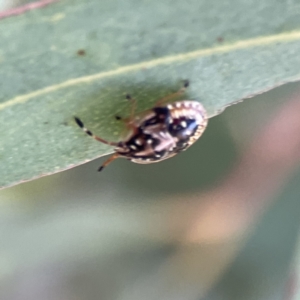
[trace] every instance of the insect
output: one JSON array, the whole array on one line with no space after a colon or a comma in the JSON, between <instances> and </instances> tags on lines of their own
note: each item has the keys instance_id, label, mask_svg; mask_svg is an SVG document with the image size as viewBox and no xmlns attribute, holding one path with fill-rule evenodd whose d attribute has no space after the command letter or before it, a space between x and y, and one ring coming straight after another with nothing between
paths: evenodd
<instances>
[{"instance_id":1,"label":"insect","mask_svg":"<svg viewBox=\"0 0 300 300\"><path fill-rule=\"evenodd\" d=\"M116 119L124 121L129 133L118 142L111 142L93 134L89 129L85 128L83 123L79 118L74 117L77 124L87 134L98 141L115 147L115 153L106 160L98 170L100 171L109 164L116 159L122 157L136 163L144 164L155 163L172 157L180 152L185 150L191 146L201 136L207 125L208 120L206 112L202 104L196 101L186 100L171 102L170 100L183 94L189 85L189 81L185 81L184 86L175 93L169 95L159 100L153 108L137 114L135 114L136 102L130 95L126 95L126 98L131 101L131 113L129 118L123 119L117 116Z\"/></svg>"}]
</instances>

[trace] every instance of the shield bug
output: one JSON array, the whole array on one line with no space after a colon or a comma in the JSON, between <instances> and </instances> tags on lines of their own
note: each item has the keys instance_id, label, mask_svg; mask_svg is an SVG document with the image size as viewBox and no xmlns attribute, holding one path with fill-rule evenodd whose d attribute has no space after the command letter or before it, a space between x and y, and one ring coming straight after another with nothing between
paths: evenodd
<instances>
[{"instance_id":1,"label":"shield bug","mask_svg":"<svg viewBox=\"0 0 300 300\"><path fill-rule=\"evenodd\" d=\"M171 102L171 99L179 96L184 93L190 82L185 81L184 86L178 91L159 100L154 107L141 113L135 114L136 101L129 95L125 96L131 103L131 114L129 118L125 119L115 117L119 120L123 120L129 132L118 142L111 142L94 135L89 129L85 128L83 122L75 116L75 120L79 127L87 134L98 141L115 147L115 153L106 160L98 170L99 172L110 163L117 158L122 157L136 163L145 164L160 162L175 155L191 146L201 136L207 125L208 120L206 112L202 104L197 101L186 100Z\"/></svg>"}]
</instances>

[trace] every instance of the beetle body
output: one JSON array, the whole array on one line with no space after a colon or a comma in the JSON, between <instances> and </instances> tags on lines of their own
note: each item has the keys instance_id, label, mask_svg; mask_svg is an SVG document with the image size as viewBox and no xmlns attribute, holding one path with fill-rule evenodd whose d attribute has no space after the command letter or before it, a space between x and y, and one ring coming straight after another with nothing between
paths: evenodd
<instances>
[{"instance_id":1,"label":"beetle body","mask_svg":"<svg viewBox=\"0 0 300 300\"><path fill-rule=\"evenodd\" d=\"M129 94L125 97L132 102L131 116L127 119L123 120L128 129L127 135L118 142L110 142L105 140L98 136L94 135L91 131L87 129L79 118L75 117L76 122L85 132L96 140L115 147L115 154L108 158L99 169L100 171L111 162L117 158L122 157L136 163L144 164L155 163L172 157L180 152L185 150L191 146L201 136L207 125L208 120L206 111L199 101L186 100L170 102L171 98L181 95L190 84L186 80L184 85L179 91L168 96L158 101L156 105L151 109L136 115L134 114L136 103ZM117 117L118 121L122 118Z\"/></svg>"},{"instance_id":2,"label":"beetle body","mask_svg":"<svg viewBox=\"0 0 300 300\"><path fill-rule=\"evenodd\" d=\"M125 157L133 162L145 164L158 162L171 157L191 146L202 134L207 124L207 117L206 112L202 105L196 101L182 100L184 101L178 101L168 105L155 107L142 116L135 117L131 124L132 129L125 139L119 142L115 150L121 157Z\"/></svg>"}]
</instances>

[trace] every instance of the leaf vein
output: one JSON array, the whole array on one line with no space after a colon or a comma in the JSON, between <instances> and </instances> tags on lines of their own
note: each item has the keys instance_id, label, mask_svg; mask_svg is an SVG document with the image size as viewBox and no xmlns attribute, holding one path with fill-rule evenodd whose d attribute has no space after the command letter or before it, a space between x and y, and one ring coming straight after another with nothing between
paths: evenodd
<instances>
[{"instance_id":1,"label":"leaf vein","mask_svg":"<svg viewBox=\"0 0 300 300\"><path fill-rule=\"evenodd\" d=\"M164 57L131 65L120 67L116 69L102 72L86 76L70 79L60 83L37 90L23 95L19 95L0 104L0 110L4 110L4 109L14 105L24 103L36 97L69 87L92 82L99 79L106 78L143 69L153 68L160 65L164 65L176 62L181 62L188 61L193 59L216 54L220 54L237 50L246 49L278 43L285 43L300 40L300 31L293 31L291 32L286 32L281 34L258 37L240 41L230 44L192 51L187 53L177 54Z\"/></svg>"}]
</instances>

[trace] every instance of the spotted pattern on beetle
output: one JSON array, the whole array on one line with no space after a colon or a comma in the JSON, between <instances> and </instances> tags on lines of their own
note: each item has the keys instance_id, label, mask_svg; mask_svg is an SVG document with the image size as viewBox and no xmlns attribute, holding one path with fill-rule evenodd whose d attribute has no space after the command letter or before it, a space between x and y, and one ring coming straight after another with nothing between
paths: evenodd
<instances>
[{"instance_id":1,"label":"spotted pattern on beetle","mask_svg":"<svg viewBox=\"0 0 300 300\"><path fill-rule=\"evenodd\" d=\"M207 114L202 104L197 101L186 100L165 104L159 104L147 111L131 117L125 123L129 130L128 134L119 142L109 142L97 136L93 135L91 131L85 128L82 122L79 118L75 117L76 123L89 135L99 141L110 145L115 146L115 154L108 159L99 169L99 172L112 161L118 157L122 157L136 163L144 164L155 163L170 158L179 153L187 149L199 139L206 127L208 122ZM183 88L178 92L171 95L173 97L183 92ZM132 99L128 94L125 98ZM117 117L118 121L122 117ZM184 88L188 87L187 83Z\"/></svg>"},{"instance_id":2,"label":"spotted pattern on beetle","mask_svg":"<svg viewBox=\"0 0 300 300\"><path fill-rule=\"evenodd\" d=\"M194 143L202 134L207 124L207 118L206 113L202 105L199 102L186 100L173 103L163 107L155 107L144 117L135 121L135 125L137 129L134 133L130 133L127 138L119 143L115 150L120 156L125 157L133 162L146 164L153 163L169 158L186 149Z\"/></svg>"}]
</instances>

